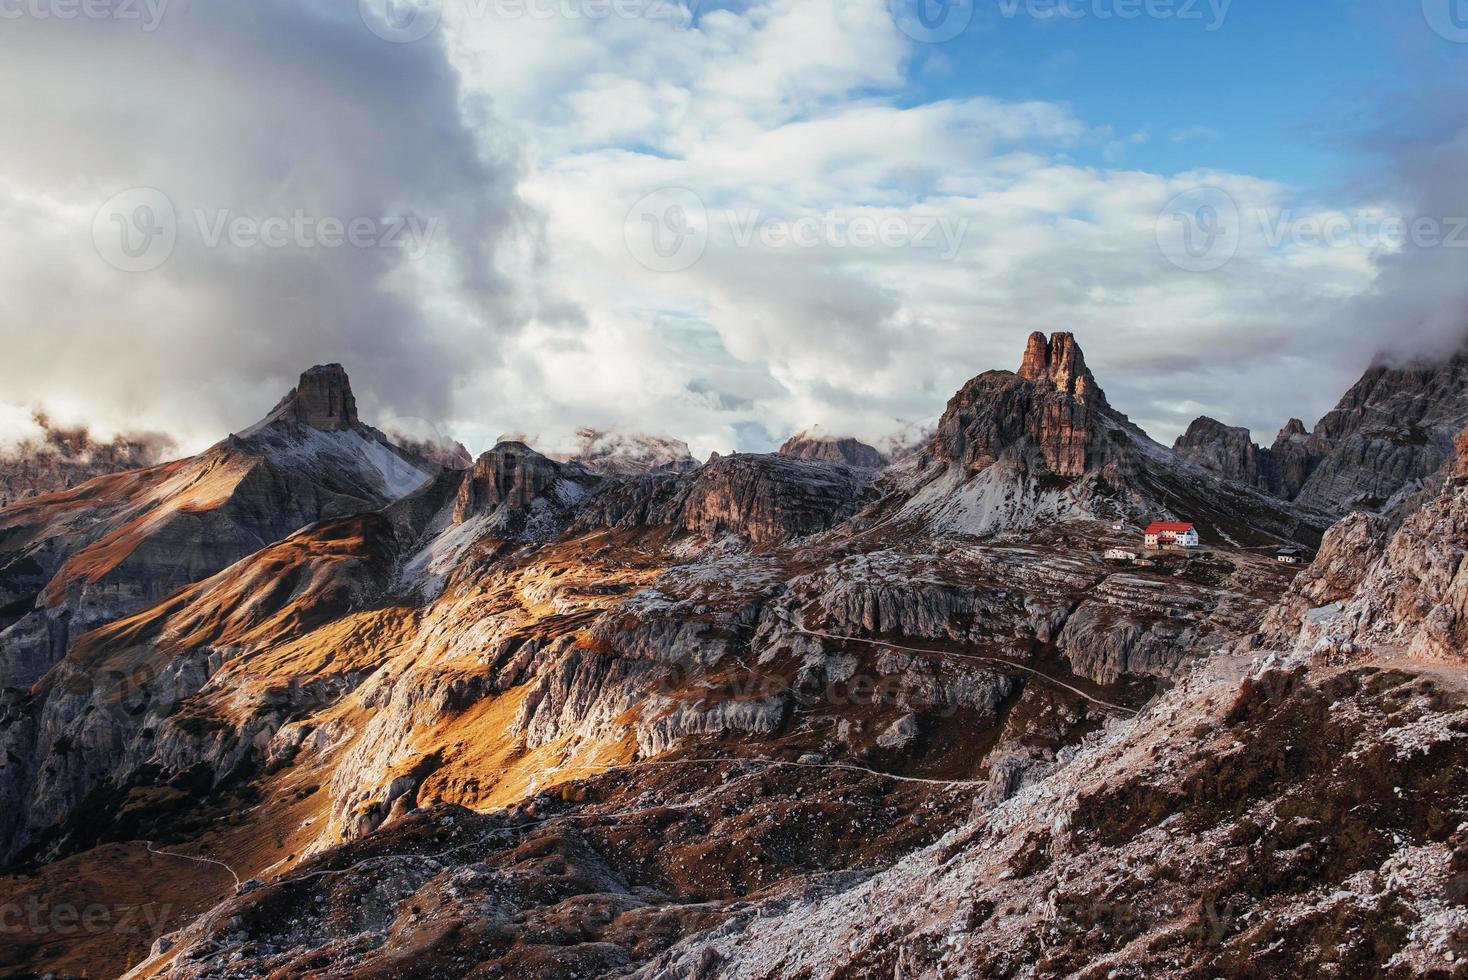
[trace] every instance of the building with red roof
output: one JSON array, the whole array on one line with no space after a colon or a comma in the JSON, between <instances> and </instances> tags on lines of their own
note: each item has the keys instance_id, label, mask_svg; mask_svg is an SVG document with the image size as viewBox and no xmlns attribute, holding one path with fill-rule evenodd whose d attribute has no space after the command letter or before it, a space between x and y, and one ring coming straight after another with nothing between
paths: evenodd
<instances>
[{"instance_id":1,"label":"building with red roof","mask_svg":"<svg viewBox=\"0 0 1468 980\"><path fill-rule=\"evenodd\" d=\"M1158 521L1149 525L1145 532L1145 542L1148 549L1171 548L1198 548L1201 543L1200 537L1195 525L1191 523Z\"/></svg>"}]
</instances>

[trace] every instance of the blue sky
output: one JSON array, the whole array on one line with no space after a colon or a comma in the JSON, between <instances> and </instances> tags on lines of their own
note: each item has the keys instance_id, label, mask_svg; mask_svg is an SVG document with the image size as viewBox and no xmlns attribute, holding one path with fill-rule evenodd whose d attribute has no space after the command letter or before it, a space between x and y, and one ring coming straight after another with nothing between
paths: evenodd
<instances>
[{"instance_id":1,"label":"blue sky","mask_svg":"<svg viewBox=\"0 0 1468 980\"><path fill-rule=\"evenodd\" d=\"M1021 2L1016 16L1004 16L997 0L977 0L973 24L953 41L917 47L907 100L916 102L978 94L1018 100L1039 99L1066 103L1090 126L1111 128L1125 147L1124 156L1109 155L1093 141L1075 148L1076 161L1097 166L1128 166L1168 174L1200 168L1229 170L1277 180L1307 190L1348 178L1359 160L1354 144L1383 94L1403 88L1404 61L1464 58L1463 48L1428 34L1416 0L1387 4L1373 3L1234 0L1216 31L1207 29L1215 15L1205 1L1197 9L1200 19L1098 19L1091 11L1116 9L1109 0L1079 0L1072 9L1088 12L1080 19L1035 19ZM1134 134L1145 134L1145 142L1128 142Z\"/></svg>"}]
</instances>

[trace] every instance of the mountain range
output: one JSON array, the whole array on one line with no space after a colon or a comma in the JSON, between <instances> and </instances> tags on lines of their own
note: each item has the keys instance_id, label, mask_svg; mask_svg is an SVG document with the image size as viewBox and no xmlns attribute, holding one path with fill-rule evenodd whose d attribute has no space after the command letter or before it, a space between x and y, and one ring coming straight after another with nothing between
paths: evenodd
<instances>
[{"instance_id":1,"label":"mountain range","mask_svg":"<svg viewBox=\"0 0 1468 980\"><path fill-rule=\"evenodd\" d=\"M110 474L0 509L0 905L127 908L143 930L22 928L0 953L10 975L451 977L1374 976L1452 975L1468 950L1464 657L1467 452L1464 359L1371 371L1312 433L1294 422L1268 451L1242 431L1202 418L1169 450L1110 403L1073 334L1031 335L1017 370L981 373L957 392L930 433L897 451L807 431L774 454L733 454L698 464L681 443L585 430L579 452L555 459L511 438L478 458L394 439L362 422L343 367L313 367L261 422L194 457ZM1205 547L1117 562L1155 519L1195 523ZM1305 571L1277 560L1284 547L1320 552Z\"/></svg>"}]
</instances>

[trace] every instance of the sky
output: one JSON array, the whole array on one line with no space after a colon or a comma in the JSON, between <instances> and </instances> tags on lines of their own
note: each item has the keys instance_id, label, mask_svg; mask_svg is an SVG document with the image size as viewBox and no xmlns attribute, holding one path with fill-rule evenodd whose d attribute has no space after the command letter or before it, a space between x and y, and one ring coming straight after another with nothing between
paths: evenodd
<instances>
[{"instance_id":1,"label":"sky","mask_svg":"<svg viewBox=\"0 0 1468 980\"><path fill-rule=\"evenodd\" d=\"M1264 443L1292 416L1313 424L1373 360L1440 353L1468 336L1468 0L1286 4L1240 0L485 0L0 0L0 120L9 139L0 161L0 443L26 435L33 407L104 433L158 430L197 450L261 417L307 366L338 361L348 368L365 418L385 429L459 439L476 455L513 432L549 451L569 449L581 426L677 436L696 452L765 451L809 425L874 441L937 416L965 380L988 369L1015 369L1030 331L1074 331L1111 402L1168 444L1199 414L1250 427Z\"/></svg>"}]
</instances>

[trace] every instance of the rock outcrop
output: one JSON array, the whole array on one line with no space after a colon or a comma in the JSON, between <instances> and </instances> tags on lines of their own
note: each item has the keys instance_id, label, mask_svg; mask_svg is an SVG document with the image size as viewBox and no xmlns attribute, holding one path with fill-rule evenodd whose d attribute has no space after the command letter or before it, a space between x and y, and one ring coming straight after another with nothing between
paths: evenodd
<instances>
[{"instance_id":1,"label":"rock outcrop","mask_svg":"<svg viewBox=\"0 0 1468 980\"><path fill-rule=\"evenodd\" d=\"M1329 516L1287 504L1259 490L1227 481L1181 454L1164 449L1110 405L1073 336L1062 332L1048 339L1039 333L1031 337L1019 373L992 371L971 380L948 405L930 450L899 468L895 480L913 490L902 516L983 536L1078 519L1148 521L1167 516L1197 522L1212 539L1261 543L1285 540L1314 545L1330 522Z\"/></svg>"},{"instance_id":2,"label":"rock outcrop","mask_svg":"<svg viewBox=\"0 0 1468 980\"><path fill-rule=\"evenodd\" d=\"M1031 473L1074 479L1103 468L1111 458L1108 423L1126 427L1125 418L1112 411L1071 334L1058 332L1049 339L1038 333L1031 336L1019 374L989 372L968 383L950 403L938 427L934 445L938 458L977 471L1005 460L1023 464Z\"/></svg>"},{"instance_id":3,"label":"rock outcrop","mask_svg":"<svg viewBox=\"0 0 1468 980\"><path fill-rule=\"evenodd\" d=\"M699 465L692 455L686 442L666 437L642 434L626 434L584 427L577 432L579 447L575 453L560 458L564 461L577 463L598 474L608 476L631 476L649 474L680 474L696 470Z\"/></svg>"},{"instance_id":4,"label":"rock outcrop","mask_svg":"<svg viewBox=\"0 0 1468 980\"><path fill-rule=\"evenodd\" d=\"M1310 432L1300 420L1290 420L1269 450L1255 446L1243 430L1229 428L1210 419L1199 419L1176 447L1225 478L1250 485L1302 506L1339 517L1353 510L1388 513L1426 488L1453 453L1453 439L1468 423L1468 349L1441 360L1374 366Z\"/></svg>"},{"instance_id":5,"label":"rock outcrop","mask_svg":"<svg viewBox=\"0 0 1468 980\"><path fill-rule=\"evenodd\" d=\"M1452 453L1452 440L1468 422L1468 352L1461 352L1442 362L1374 367L1315 428L1311 439L1319 458L1297 497L1302 503L1324 509L1384 509L1405 490L1414 490L1439 469Z\"/></svg>"},{"instance_id":6,"label":"rock outcrop","mask_svg":"<svg viewBox=\"0 0 1468 980\"><path fill-rule=\"evenodd\" d=\"M1250 486L1260 490L1282 496L1282 480L1272 452L1256 445L1249 430L1238 427L1230 427L1209 417L1200 417L1194 421L1174 445L1174 449L1222 478Z\"/></svg>"},{"instance_id":7,"label":"rock outcrop","mask_svg":"<svg viewBox=\"0 0 1468 980\"><path fill-rule=\"evenodd\" d=\"M1267 619L1256 645L1350 657L1364 650L1400 650L1413 659L1468 664L1468 512L1468 473L1464 463L1468 432L1458 435L1456 457L1445 464L1443 488L1395 528L1384 518L1353 514L1330 532L1314 565L1301 576Z\"/></svg>"},{"instance_id":8,"label":"rock outcrop","mask_svg":"<svg viewBox=\"0 0 1468 980\"><path fill-rule=\"evenodd\" d=\"M780 455L816 461L841 463L851 467L876 469L885 465L886 460L880 451L852 437L841 437L825 435L818 427L795 435L779 449Z\"/></svg>"},{"instance_id":9,"label":"rock outcrop","mask_svg":"<svg viewBox=\"0 0 1468 980\"><path fill-rule=\"evenodd\" d=\"M461 522L473 516L504 508L523 511L531 508L535 501L555 488L563 473L560 465L532 450L522 443L509 442L500 444L479 458L462 483L455 511L455 520Z\"/></svg>"},{"instance_id":10,"label":"rock outcrop","mask_svg":"<svg viewBox=\"0 0 1468 980\"><path fill-rule=\"evenodd\" d=\"M267 423L283 420L291 420L321 431L332 432L345 431L360 424L356 404L346 370L339 364L318 365L303 373L296 388L286 395L266 419Z\"/></svg>"},{"instance_id":11,"label":"rock outcrop","mask_svg":"<svg viewBox=\"0 0 1468 980\"><path fill-rule=\"evenodd\" d=\"M871 475L840 465L821 464L777 455L749 455L739 454L709 463L692 477L687 490L677 506L677 524L685 530L707 536L734 534L757 544L767 544L825 531L854 514L869 497Z\"/></svg>"}]
</instances>

